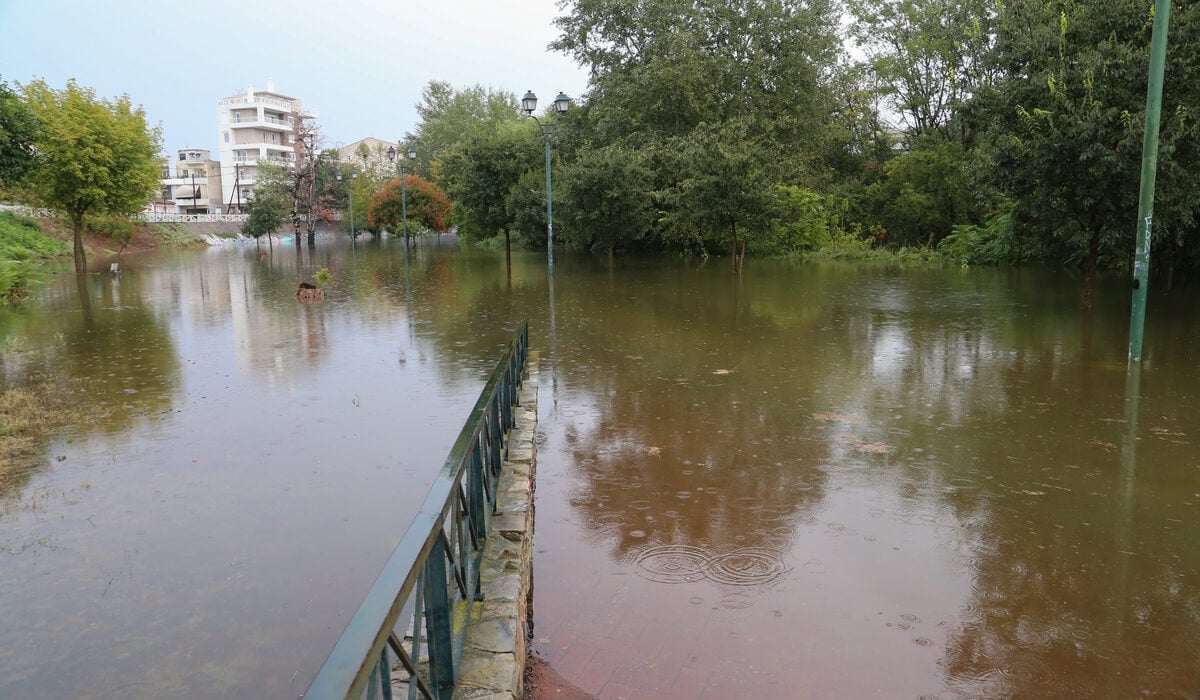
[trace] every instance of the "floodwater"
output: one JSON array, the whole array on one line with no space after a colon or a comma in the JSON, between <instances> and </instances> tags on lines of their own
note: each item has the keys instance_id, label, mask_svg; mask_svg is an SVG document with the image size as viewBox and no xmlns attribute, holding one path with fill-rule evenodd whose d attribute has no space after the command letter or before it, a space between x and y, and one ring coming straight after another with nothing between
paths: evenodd
<instances>
[{"instance_id":1,"label":"floodwater","mask_svg":"<svg viewBox=\"0 0 1200 700\"><path fill-rule=\"evenodd\" d=\"M1200 458L1196 457L1199 317L1188 291L1152 289L1144 368L1127 371L1128 292L1118 280L1105 285L1090 319L1078 314L1078 280L1047 272L786 265L753 260L739 282L723 263L621 262L614 273L592 260L557 255L552 286L541 255L517 255L508 274L501 255L426 245L406 259L402 245L324 243L314 251L279 248L262 260L251 246L125 260L122 277L59 275L22 309L0 311L5 382L53 371L93 420L73 427L33 463L0 469L0 698L293 698L302 692L401 535L507 341L525 318L541 360L533 649L568 681L603 698L1010 697L1192 697L1200 692L1200 548L1193 534L1200 510ZM323 303L301 304L291 294L321 266L335 274Z\"/></svg>"}]
</instances>

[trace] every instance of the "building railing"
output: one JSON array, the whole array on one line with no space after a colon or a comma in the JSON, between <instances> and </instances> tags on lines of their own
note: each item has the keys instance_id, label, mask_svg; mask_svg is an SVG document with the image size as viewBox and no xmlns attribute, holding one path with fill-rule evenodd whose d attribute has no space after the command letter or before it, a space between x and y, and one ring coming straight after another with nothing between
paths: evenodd
<instances>
[{"instance_id":1,"label":"building railing","mask_svg":"<svg viewBox=\"0 0 1200 700\"><path fill-rule=\"evenodd\" d=\"M304 695L305 700L391 700L393 671L407 678L409 699L419 695L427 700L449 699L458 676L465 632L465 608L482 598L479 569L496 499L500 469L505 458L528 347L528 324L524 324L487 382L420 509ZM411 637L406 627L411 619Z\"/></svg>"},{"instance_id":2,"label":"building railing","mask_svg":"<svg viewBox=\"0 0 1200 700\"><path fill-rule=\"evenodd\" d=\"M203 223L226 222L245 222L248 218L249 214L191 214L155 213L143 212L136 217L148 223Z\"/></svg>"}]
</instances>

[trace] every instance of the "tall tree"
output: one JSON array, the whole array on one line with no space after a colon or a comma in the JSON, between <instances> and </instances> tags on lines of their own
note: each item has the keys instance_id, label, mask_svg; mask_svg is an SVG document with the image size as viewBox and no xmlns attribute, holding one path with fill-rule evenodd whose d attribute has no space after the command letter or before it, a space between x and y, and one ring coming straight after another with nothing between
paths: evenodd
<instances>
[{"instance_id":1,"label":"tall tree","mask_svg":"<svg viewBox=\"0 0 1200 700\"><path fill-rule=\"evenodd\" d=\"M1133 248L1153 6L1139 0L1115 0L1102 4L1073 2L1069 0L1009 0L1000 14L997 59L1006 77L972 105L976 121L988 124L985 170L993 182L1016 201L1012 219L1015 229L1036 237L1045 257L1057 263L1084 262L1083 307L1092 308L1096 270L1103 258L1125 265ZM1194 195L1194 173L1200 162L1195 112L1200 101L1200 88L1193 76L1200 74L1200 5L1179 2L1173 15L1165 85L1156 204L1155 231L1161 236L1189 236L1194 246L1200 203Z\"/></svg>"},{"instance_id":2,"label":"tall tree","mask_svg":"<svg viewBox=\"0 0 1200 700\"><path fill-rule=\"evenodd\" d=\"M5 82L0 81L0 188L15 185L29 171L34 161L34 152L33 147L36 134L36 123L29 107L18 93L14 92Z\"/></svg>"},{"instance_id":3,"label":"tall tree","mask_svg":"<svg viewBox=\"0 0 1200 700\"><path fill-rule=\"evenodd\" d=\"M653 224L655 215L651 193L652 182L651 175L634 152L617 145L583 152L561 175L562 206L569 239L580 247L598 247L606 252L611 268L616 245L643 237Z\"/></svg>"},{"instance_id":4,"label":"tall tree","mask_svg":"<svg viewBox=\"0 0 1200 700\"><path fill-rule=\"evenodd\" d=\"M474 137L451 152L445 160L445 190L454 202L456 220L460 226L460 232L469 238L486 238L503 233L505 240L506 257L511 258L511 242L514 219L509 206L510 194L524 173L540 165L542 152L534 135L532 122L507 123L491 133Z\"/></svg>"},{"instance_id":5,"label":"tall tree","mask_svg":"<svg viewBox=\"0 0 1200 700\"><path fill-rule=\"evenodd\" d=\"M417 157L408 170L424 177L444 187L441 174L441 162L452 149L472 138L495 131L500 125L518 120L517 101L514 93L475 85L457 90L445 81L430 81L423 90L421 102L416 105L418 123L414 131L405 135L404 152L410 146L416 149Z\"/></svg>"},{"instance_id":6,"label":"tall tree","mask_svg":"<svg viewBox=\"0 0 1200 700\"><path fill-rule=\"evenodd\" d=\"M669 217L672 224L713 236L730 250L733 272L742 273L747 246L752 239L764 237L770 230L778 200L774 188L775 179L769 170L768 153L760 134L748 120L738 120L719 125L703 124L678 144L679 171L686 176L662 194L674 211Z\"/></svg>"},{"instance_id":7,"label":"tall tree","mask_svg":"<svg viewBox=\"0 0 1200 700\"><path fill-rule=\"evenodd\" d=\"M601 146L625 137L647 141L685 135L702 123L716 124L735 118L759 117L763 137L777 144L777 159L797 176L812 170L830 135L826 125L834 104L828 86L840 50L837 9L833 0L813 0L803 3L779 0L572 0L562 3L565 14L555 20L561 35L551 46L570 55L591 71L591 103Z\"/></svg>"},{"instance_id":8,"label":"tall tree","mask_svg":"<svg viewBox=\"0 0 1200 700\"><path fill-rule=\"evenodd\" d=\"M159 188L161 139L160 127L148 127L143 109L133 105L127 95L114 99L98 99L90 88L82 88L72 80L61 90L52 89L44 81L35 80L21 87L26 101L39 126L34 143L36 164L28 179L31 190L42 204L63 214L71 224L74 240L75 270L80 273L86 271L86 257L82 236L88 216L106 214L133 214L144 208Z\"/></svg>"},{"instance_id":9,"label":"tall tree","mask_svg":"<svg viewBox=\"0 0 1200 700\"><path fill-rule=\"evenodd\" d=\"M863 49L890 105L914 138L936 135L949 138L958 109L972 94L990 85L995 79L995 67L988 59L994 36L995 0L849 0L848 6L854 19L853 34Z\"/></svg>"},{"instance_id":10,"label":"tall tree","mask_svg":"<svg viewBox=\"0 0 1200 700\"><path fill-rule=\"evenodd\" d=\"M336 180L336 151L326 151L323 147L323 138L314 118L308 115L296 115L292 133L294 156L286 188L292 202L291 219L298 246L302 225L306 234L309 247L315 245L315 229L319 222L332 220L334 216L332 206L335 200Z\"/></svg>"}]
</instances>

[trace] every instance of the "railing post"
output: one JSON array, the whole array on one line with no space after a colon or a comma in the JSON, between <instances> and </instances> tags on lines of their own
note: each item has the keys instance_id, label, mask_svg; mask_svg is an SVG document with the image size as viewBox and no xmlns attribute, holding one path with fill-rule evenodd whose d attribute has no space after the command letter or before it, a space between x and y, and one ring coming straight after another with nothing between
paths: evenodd
<instances>
[{"instance_id":1,"label":"railing post","mask_svg":"<svg viewBox=\"0 0 1200 700\"><path fill-rule=\"evenodd\" d=\"M456 677L451 640L452 632L451 612L445 556L446 543L444 530L439 526L433 547L426 559L424 568L426 631L431 685L438 698L449 698Z\"/></svg>"}]
</instances>

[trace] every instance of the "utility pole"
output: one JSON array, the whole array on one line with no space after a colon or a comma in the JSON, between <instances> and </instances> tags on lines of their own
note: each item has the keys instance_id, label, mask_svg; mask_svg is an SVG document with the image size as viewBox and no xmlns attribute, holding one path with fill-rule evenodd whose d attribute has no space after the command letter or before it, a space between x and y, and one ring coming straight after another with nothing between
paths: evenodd
<instances>
[{"instance_id":1,"label":"utility pole","mask_svg":"<svg viewBox=\"0 0 1200 700\"><path fill-rule=\"evenodd\" d=\"M1158 139L1160 127L1164 69L1171 0L1155 0L1154 17L1149 73L1137 227L1137 240L1134 261L1133 298L1130 327L1129 362L1140 361L1142 352L1150 260L1154 197L1158 154Z\"/></svg>"}]
</instances>

